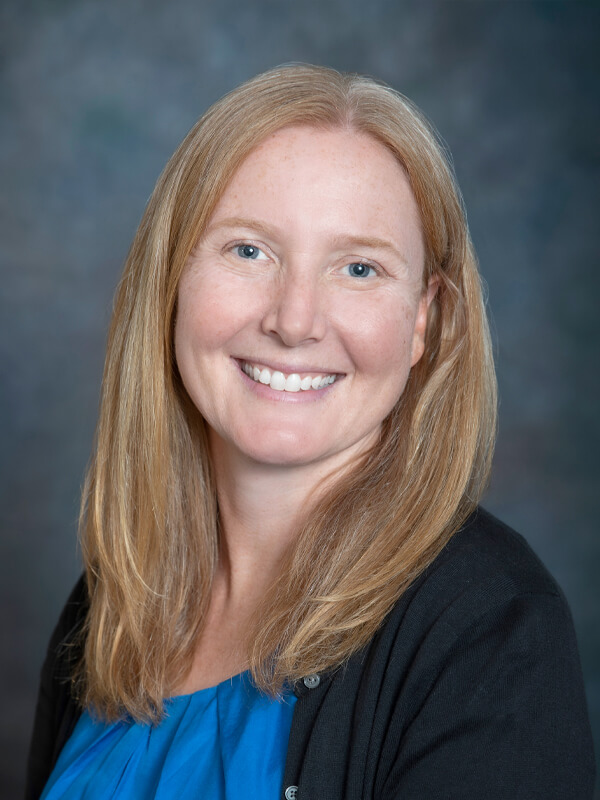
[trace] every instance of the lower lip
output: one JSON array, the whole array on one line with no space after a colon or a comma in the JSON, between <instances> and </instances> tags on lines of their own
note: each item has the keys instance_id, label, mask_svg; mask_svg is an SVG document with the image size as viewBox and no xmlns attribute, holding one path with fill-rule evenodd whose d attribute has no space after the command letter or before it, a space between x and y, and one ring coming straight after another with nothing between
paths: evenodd
<instances>
[{"instance_id":1,"label":"lower lip","mask_svg":"<svg viewBox=\"0 0 600 800\"><path fill-rule=\"evenodd\" d=\"M250 390L252 390L258 397L278 402L297 403L309 403L316 402L325 398L336 384L340 378L321 389L315 390L300 390L297 392L278 391L273 389L267 384L263 384L248 377L238 363L238 369L241 377Z\"/></svg>"}]
</instances>

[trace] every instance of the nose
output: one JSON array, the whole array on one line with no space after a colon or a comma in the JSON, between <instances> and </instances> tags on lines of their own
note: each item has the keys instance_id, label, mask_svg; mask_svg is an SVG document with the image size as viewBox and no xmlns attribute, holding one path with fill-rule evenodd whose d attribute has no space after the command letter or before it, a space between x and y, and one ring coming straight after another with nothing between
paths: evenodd
<instances>
[{"instance_id":1,"label":"nose","mask_svg":"<svg viewBox=\"0 0 600 800\"><path fill-rule=\"evenodd\" d=\"M290 265L281 272L274 286L268 307L262 321L262 329L265 334L276 337L284 344L291 347L321 339L325 332L325 319L322 308L324 287L320 286L318 278L308 269L303 269L301 265Z\"/></svg>"}]
</instances>

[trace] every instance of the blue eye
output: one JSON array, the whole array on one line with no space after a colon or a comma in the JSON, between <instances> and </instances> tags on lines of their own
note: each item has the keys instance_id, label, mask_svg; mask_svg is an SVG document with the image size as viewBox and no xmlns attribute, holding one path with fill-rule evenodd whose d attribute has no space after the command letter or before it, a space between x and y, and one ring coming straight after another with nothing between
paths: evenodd
<instances>
[{"instance_id":1,"label":"blue eye","mask_svg":"<svg viewBox=\"0 0 600 800\"><path fill-rule=\"evenodd\" d=\"M373 268L369 265L361 262L355 262L347 265L348 271L351 277L363 278L367 277L373 272Z\"/></svg>"},{"instance_id":2,"label":"blue eye","mask_svg":"<svg viewBox=\"0 0 600 800\"><path fill-rule=\"evenodd\" d=\"M259 248L249 244L244 244L236 247L236 252L239 257L246 259L257 259L261 253L261 251Z\"/></svg>"}]
</instances>

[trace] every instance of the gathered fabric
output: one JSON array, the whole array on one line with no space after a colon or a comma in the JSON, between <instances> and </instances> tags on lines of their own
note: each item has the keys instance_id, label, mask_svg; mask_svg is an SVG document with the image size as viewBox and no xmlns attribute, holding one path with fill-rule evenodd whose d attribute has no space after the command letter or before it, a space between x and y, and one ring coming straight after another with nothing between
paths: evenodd
<instances>
[{"instance_id":1,"label":"gathered fabric","mask_svg":"<svg viewBox=\"0 0 600 800\"><path fill-rule=\"evenodd\" d=\"M237 800L252 788L252 796L275 799L280 796L289 736L296 697L291 691L274 700L259 692L246 671L213 687L166 700L166 716L159 724L153 725L126 720L104 724L85 711L79 719L73 733L63 749L42 795L42 800L106 800L110 798L164 800L209 797L213 800Z\"/></svg>"}]
</instances>

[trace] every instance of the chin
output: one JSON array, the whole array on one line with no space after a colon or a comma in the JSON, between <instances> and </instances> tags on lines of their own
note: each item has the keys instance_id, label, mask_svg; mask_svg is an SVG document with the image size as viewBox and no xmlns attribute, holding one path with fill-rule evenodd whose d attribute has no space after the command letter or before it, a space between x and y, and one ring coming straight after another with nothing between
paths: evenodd
<instances>
[{"instance_id":1,"label":"chin","mask_svg":"<svg viewBox=\"0 0 600 800\"><path fill-rule=\"evenodd\" d=\"M272 448L262 447L258 448L254 447L246 450L246 456L257 463L273 466L288 467L307 465L326 458L324 454L316 452L312 450L300 450L297 448L288 448L284 447Z\"/></svg>"},{"instance_id":2,"label":"chin","mask_svg":"<svg viewBox=\"0 0 600 800\"><path fill-rule=\"evenodd\" d=\"M316 462L327 458L328 453L323 447L323 442L316 442L313 437L294 435L288 431L284 432L273 431L268 433L262 432L252 437L252 441L239 442L236 447L253 461L267 465L286 467L287 466L299 466Z\"/></svg>"}]
</instances>

